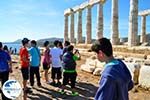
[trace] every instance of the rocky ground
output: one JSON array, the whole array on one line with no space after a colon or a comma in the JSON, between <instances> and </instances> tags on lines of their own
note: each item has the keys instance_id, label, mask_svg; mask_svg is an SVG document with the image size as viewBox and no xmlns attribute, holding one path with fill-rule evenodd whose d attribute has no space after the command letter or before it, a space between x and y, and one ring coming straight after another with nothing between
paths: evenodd
<instances>
[{"instance_id":1,"label":"rocky ground","mask_svg":"<svg viewBox=\"0 0 150 100\"><path fill-rule=\"evenodd\" d=\"M92 74L84 72L80 70L80 65L84 63L85 63L85 59L88 57L85 55L83 55L81 60L77 62L78 64L78 68L77 66L78 71L77 86L77 91L79 92L79 96L74 97L69 94L69 87L68 90L68 94L66 95L62 95L57 92L58 90L58 88L52 86L45 83L43 79L43 75L41 70L41 76L42 86L43 86L42 88L38 88L35 83L35 87L33 89L33 93L28 95L27 96L27 100L91 100L93 99L98 87L98 82L100 78L100 76L93 76ZM133 90L129 92L129 96L130 100L150 100L150 92L142 89L140 88L136 88L138 89L133 89ZM19 66L18 57L16 56L12 58L14 58L13 69L13 73L10 74L10 79L15 79L22 83L22 79L21 72ZM23 92L18 99L17 97L17 100L23 100Z\"/></svg>"}]
</instances>

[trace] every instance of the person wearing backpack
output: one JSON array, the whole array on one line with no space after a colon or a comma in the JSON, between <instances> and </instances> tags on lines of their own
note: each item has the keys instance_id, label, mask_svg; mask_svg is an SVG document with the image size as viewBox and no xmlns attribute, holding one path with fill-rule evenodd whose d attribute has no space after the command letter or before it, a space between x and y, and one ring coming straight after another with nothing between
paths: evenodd
<instances>
[{"instance_id":1,"label":"person wearing backpack","mask_svg":"<svg viewBox=\"0 0 150 100\"><path fill-rule=\"evenodd\" d=\"M41 58L40 53L40 51L37 46L37 42L34 40L32 40L31 43L31 48L28 50L30 55L30 85L33 86L34 86L34 75L36 75L37 83L38 86L41 87L40 74L39 70Z\"/></svg>"},{"instance_id":2,"label":"person wearing backpack","mask_svg":"<svg viewBox=\"0 0 150 100\"><path fill-rule=\"evenodd\" d=\"M45 49L44 53L43 62L42 60L43 65L44 73L46 83L50 84L50 82L48 76L48 71L50 67L51 62L51 58L49 45L49 41L45 41L44 44Z\"/></svg>"},{"instance_id":3,"label":"person wearing backpack","mask_svg":"<svg viewBox=\"0 0 150 100\"><path fill-rule=\"evenodd\" d=\"M76 93L75 85L77 76L76 65L76 59L77 61L79 57L75 55L75 54L77 51L74 53L73 54L74 48L74 46L73 45L69 45L67 48L67 50L65 54L63 55L62 59L63 73L63 83L61 87L61 90L59 91L61 94L65 94L66 93L65 91L66 85L68 85L70 83L72 94L70 95L74 96L78 96L79 95L77 91Z\"/></svg>"},{"instance_id":4,"label":"person wearing backpack","mask_svg":"<svg viewBox=\"0 0 150 100\"><path fill-rule=\"evenodd\" d=\"M9 78L9 72L12 72L12 64L10 55L2 49L3 47L2 42L0 42L0 73L1 85L3 85ZM7 98L3 93L2 91L2 100L11 100Z\"/></svg>"}]
</instances>

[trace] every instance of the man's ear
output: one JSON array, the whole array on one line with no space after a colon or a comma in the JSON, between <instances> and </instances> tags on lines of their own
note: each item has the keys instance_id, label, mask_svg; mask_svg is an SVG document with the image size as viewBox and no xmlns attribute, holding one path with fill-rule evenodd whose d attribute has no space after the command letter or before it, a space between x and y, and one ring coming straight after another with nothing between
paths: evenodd
<instances>
[{"instance_id":1,"label":"man's ear","mask_svg":"<svg viewBox=\"0 0 150 100\"><path fill-rule=\"evenodd\" d=\"M100 49L99 52L99 56L103 57L103 53Z\"/></svg>"}]
</instances>

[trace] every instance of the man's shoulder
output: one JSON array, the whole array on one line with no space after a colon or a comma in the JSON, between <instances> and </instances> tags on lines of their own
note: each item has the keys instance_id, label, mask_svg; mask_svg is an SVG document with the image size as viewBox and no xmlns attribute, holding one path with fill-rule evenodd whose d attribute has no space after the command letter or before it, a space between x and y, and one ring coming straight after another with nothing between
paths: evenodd
<instances>
[{"instance_id":1,"label":"man's shoulder","mask_svg":"<svg viewBox=\"0 0 150 100\"><path fill-rule=\"evenodd\" d=\"M27 54L28 52L29 51L25 48L21 48L20 50L20 54Z\"/></svg>"},{"instance_id":2,"label":"man's shoulder","mask_svg":"<svg viewBox=\"0 0 150 100\"><path fill-rule=\"evenodd\" d=\"M117 59L117 61L113 63L107 64L106 65L104 70L102 74L103 75L106 77L110 77L114 79L118 79L116 78L120 77L121 74L124 74L122 73L124 69L123 69L125 65L122 61Z\"/></svg>"},{"instance_id":3,"label":"man's shoulder","mask_svg":"<svg viewBox=\"0 0 150 100\"><path fill-rule=\"evenodd\" d=\"M30 51L36 49L35 47L32 47L28 49Z\"/></svg>"},{"instance_id":4,"label":"man's shoulder","mask_svg":"<svg viewBox=\"0 0 150 100\"><path fill-rule=\"evenodd\" d=\"M27 49L23 47L19 50L22 51L27 51Z\"/></svg>"},{"instance_id":5,"label":"man's shoulder","mask_svg":"<svg viewBox=\"0 0 150 100\"><path fill-rule=\"evenodd\" d=\"M55 47L50 50L53 51L56 52L54 51L58 52L62 52L63 50L59 48Z\"/></svg>"},{"instance_id":6,"label":"man's shoulder","mask_svg":"<svg viewBox=\"0 0 150 100\"><path fill-rule=\"evenodd\" d=\"M0 51L2 55L3 53L4 57L6 55L10 55L8 53L2 50Z\"/></svg>"}]
</instances>

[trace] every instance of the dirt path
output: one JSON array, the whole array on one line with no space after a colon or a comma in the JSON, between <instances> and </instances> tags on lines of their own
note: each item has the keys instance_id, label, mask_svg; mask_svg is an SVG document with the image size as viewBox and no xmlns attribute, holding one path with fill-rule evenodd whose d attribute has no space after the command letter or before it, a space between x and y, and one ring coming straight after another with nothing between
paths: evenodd
<instances>
[{"instance_id":1,"label":"dirt path","mask_svg":"<svg viewBox=\"0 0 150 100\"><path fill-rule=\"evenodd\" d=\"M91 100L93 99L98 87L98 82L100 77L98 76L93 76L92 74L81 71L79 67L78 68L78 72L77 85L77 91L79 92L79 96L74 97L69 94L65 95L62 95L56 91L58 91L58 88L52 86L45 83L43 82L45 81L41 80L42 82L42 88L38 88L35 83L35 87L33 89L33 93L27 96L27 100ZM135 93L131 91L129 94L130 100L150 100L150 92L146 91L141 90L143 89L138 89L138 92ZM18 63L14 63L13 66L13 71L15 71L11 74L10 75L10 79L14 79L19 80L20 83L22 83L22 79L21 72L19 68L19 64ZM78 66L79 66L85 62L85 59L80 60L82 61L78 61ZM18 100L22 100L23 95L22 93L19 98L16 99ZM68 87L68 93L70 92ZM17 60L19 58L16 58L16 62Z\"/></svg>"}]
</instances>

